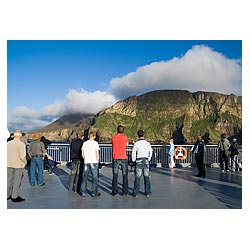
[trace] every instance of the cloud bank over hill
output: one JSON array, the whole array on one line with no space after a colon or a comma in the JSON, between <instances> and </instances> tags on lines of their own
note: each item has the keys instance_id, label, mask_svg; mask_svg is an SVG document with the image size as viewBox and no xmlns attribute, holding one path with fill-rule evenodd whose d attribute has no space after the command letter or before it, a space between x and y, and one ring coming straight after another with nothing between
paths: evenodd
<instances>
[{"instance_id":1,"label":"cloud bank over hill","mask_svg":"<svg viewBox=\"0 0 250 250\"><path fill-rule=\"evenodd\" d=\"M194 46L181 57L175 57L167 61L154 62L148 65L141 66L134 71L127 74L119 78L112 78L109 84L107 91L98 91L90 92L83 89L75 90L71 88L65 96L65 100L58 102L49 104L43 107L39 110L33 110L27 107L21 106L16 107L13 111L13 118L9 119L8 126L10 130L17 128L26 131L44 127L58 118L67 114L82 113L93 114L113 104L119 100L133 95L137 95L154 90L169 89L177 89L188 90L192 92L199 91L208 91L229 94L241 95L242 87L242 74L241 61L236 59L229 59L222 54L206 46Z\"/></svg>"},{"instance_id":2,"label":"cloud bank over hill","mask_svg":"<svg viewBox=\"0 0 250 250\"><path fill-rule=\"evenodd\" d=\"M70 89L68 93L67 93L65 97L65 101L60 102L48 105L42 108L40 115L44 118L56 117L68 114L81 113L92 114L96 113L102 109L107 107L113 104L116 100L113 95L109 93L101 91L89 92L83 89L76 90Z\"/></svg>"},{"instance_id":3,"label":"cloud bank over hill","mask_svg":"<svg viewBox=\"0 0 250 250\"><path fill-rule=\"evenodd\" d=\"M216 92L227 94L233 93L237 95L241 95L241 86L242 78L241 65L239 61L230 59L206 46L194 46L192 49L188 50L184 56L179 58L176 57L168 61L155 62L138 68L133 72L119 78L113 78L110 83L109 91L119 98L124 98L128 96L135 95L158 89L184 89L193 92L198 90Z\"/></svg>"},{"instance_id":4,"label":"cloud bank over hill","mask_svg":"<svg viewBox=\"0 0 250 250\"><path fill-rule=\"evenodd\" d=\"M24 106L20 106L16 107L13 111L13 118L9 119L8 128L18 128L25 131L40 128L46 126L63 115L79 113L88 114L94 114L103 109L108 107L117 101L114 96L106 92L98 91L93 92L89 92L83 89L77 90L70 89L66 95L65 100L47 105L43 107L39 110L33 110Z\"/></svg>"}]
</instances>

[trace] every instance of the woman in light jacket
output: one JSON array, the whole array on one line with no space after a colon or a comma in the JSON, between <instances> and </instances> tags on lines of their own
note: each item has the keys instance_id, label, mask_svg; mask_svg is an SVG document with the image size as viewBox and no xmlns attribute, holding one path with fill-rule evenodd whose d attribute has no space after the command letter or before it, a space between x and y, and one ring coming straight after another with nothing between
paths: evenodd
<instances>
[{"instance_id":1,"label":"woman in light jacket","mask_svg":"<svg viewBox=\"0 0 250 250\"><path fill-rule=\"evenodd\" d=\"M169 145L168 152L169 164L169 168L173 168L175 167L174 156L174 140L171 138L169 141L170 147Z\"/></svg>"}]
</instances>

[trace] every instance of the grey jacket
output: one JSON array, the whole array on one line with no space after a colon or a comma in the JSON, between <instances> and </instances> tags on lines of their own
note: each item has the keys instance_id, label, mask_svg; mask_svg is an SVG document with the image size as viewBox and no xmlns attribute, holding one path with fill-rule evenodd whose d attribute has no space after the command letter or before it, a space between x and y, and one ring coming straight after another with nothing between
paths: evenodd
<instances>
[{"instance_id":1,"label":"grey jacket","mask_svg":"<svg viewBox=\"0 0 250 250\"><path fill-rule=\"evenodd\" d=\"M221 152L225 151L226 155L229 155L229 151L230 143L228 140L229 139L221 139L218 143L218 147L220 152Z\"/></svg>"}]
</instances>

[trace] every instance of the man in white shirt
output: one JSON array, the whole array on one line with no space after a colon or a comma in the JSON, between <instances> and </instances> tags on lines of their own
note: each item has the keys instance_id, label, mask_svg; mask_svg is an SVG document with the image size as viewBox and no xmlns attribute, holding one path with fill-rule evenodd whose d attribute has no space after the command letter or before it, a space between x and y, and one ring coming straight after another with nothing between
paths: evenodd
<instances>
[{"instance_id":1,"label":"man in white shirt","mask_svg":"<svg viewBox=\"0 0 250 250\"><path fill-rule=\"evenodd\" d=\"M95 140L96 135L94 131L90 131L89 134L89 140L84 142L82 148L82 156L84 160L83 179L81 187L81 193L82 197L86 197L87 191L87 184L89 172L91 171L92 177L92 190L91 188L92 193L92 197L100 196L101 195L98 191L98 173L99 153L99 144Z\"/></svg>"},{"instance_id":2,"label":"man in white shirt","mask_svg":"<svg viewBox=\"0 0 250 250\"><path fill-rule=\"evenodd\" d=\"M147 142L144 138L144 131L140 130L139 130L137 134L139 138L139 139L134 145L132 151L132 161L136 161L136 168L135 172L136 172L135 178L133 196L138 198L138 194L140 189L140 179L142 174L142 172L144 177L145 193L146 196L149 197L151 193L151 186L149 176L149 161L151 160L152 154L152 148L149 142Z\"/></svg>"},{"instance_id":3,"label":"man in white shirt","mask_svg":"<svg viewBox=\"0 0 250 250\"><path fill-rule=\"evenodd\" d=\"M7 200L11 199L13 203L14 202L21 202L25 200L25 199L19 196L19 193L22 180L23 176L24 168L26 164L26 152L25 145L24 143L20 141L20 139L22 135L20 131L16 131L14 134L14 139L8 142L7 145Z\"/></svg>"}]
</instances>

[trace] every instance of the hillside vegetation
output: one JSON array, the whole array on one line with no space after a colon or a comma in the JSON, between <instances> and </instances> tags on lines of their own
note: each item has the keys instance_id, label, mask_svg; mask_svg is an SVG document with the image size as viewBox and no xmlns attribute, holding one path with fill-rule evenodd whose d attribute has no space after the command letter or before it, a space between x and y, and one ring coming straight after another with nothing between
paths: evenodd
<instances>
[{"instance_id":1,"label":"hillside vegetation","mask_svg":"<svg viewBox=\"0 0 250 250\"><path fill-rule=\"evenodd\" d=\"M197 92L193 93L183 90L161 90L159 91L154 91L138 96L133 96L120 101L108 108L101 111L94 115L73 115L60 118L55 122L39 131L51 140L69 140L75 137L76 132L80 130L87 132L90 129L97 130L100 142L110 142L111 138L116 132L117 125L121 124L125 126L125 132L131 142L137 140L136 134L139 128L145 130L145 137L150 141L154 143L165 143L170 137L174 137L176 143L190 143L194 142L198 134L209 135L211 142L217 142L222 132L226 132L228 136L235 136L241 141L242 119L242 98L234 95L227 95L210 92Z\"/></svg>"}]
</instances>

